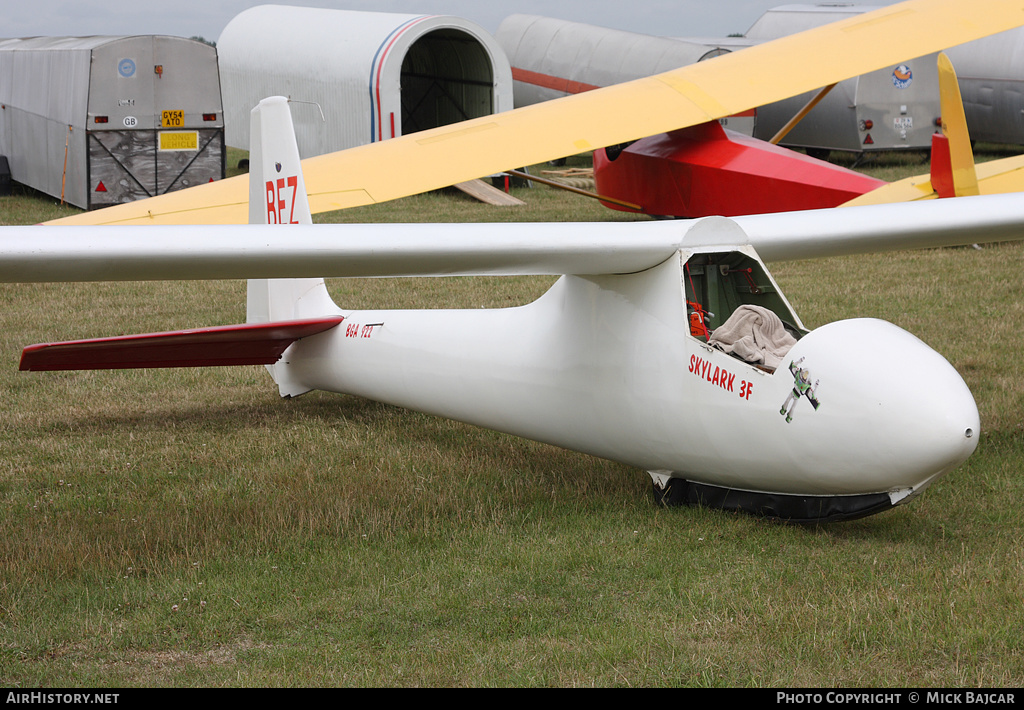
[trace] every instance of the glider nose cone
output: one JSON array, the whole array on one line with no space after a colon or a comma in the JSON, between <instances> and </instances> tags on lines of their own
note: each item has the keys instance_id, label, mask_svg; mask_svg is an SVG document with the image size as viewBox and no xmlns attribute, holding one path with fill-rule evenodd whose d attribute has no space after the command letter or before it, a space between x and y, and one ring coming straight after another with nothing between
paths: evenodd
<instances>
[{"instance_id":1,"label":"glider nose cone","mask_svg":"<svg viewBox=\"0 0 1024 710\"><path fill-rule=\"evenodd\" d=\"M905 409L900 418L905 422L901 432L893 416L890 421L897 432L892 443L894 450L902 449L908 469L918 469L930 479L943 475L966 461L976 449L980 432L980 418L974 398L955 369L948 365L945 372L931 372L917 381L917 387L928 387L929 391L918 400L904 405ZM906 390L896 390L899 397L909 397L913 394Z\"/></svg>"},{"instance_id":2,"label":"glider nose cone","mask_svg":"<svg viewBox=\"0 0 1024 710\"><path fill-rule=\"evenodd\" d=\"M980 429L980 417L972 395L958 372L940 355L908 332L886 322L870 318L837 322L817 330L805 339L822 365L820 385L811 393L821 404L810 416L821 416L821 424L830 433L824 438L832 456L845 456L849 464L840 467L847 478L842 485L863 490L919 492L933 480L964 462L976 450ZM810 352L796 368L807 366L811 378L816 378ZM811 342L818 333L823 336L816 346Z\"/></svg>"}]
</instances>

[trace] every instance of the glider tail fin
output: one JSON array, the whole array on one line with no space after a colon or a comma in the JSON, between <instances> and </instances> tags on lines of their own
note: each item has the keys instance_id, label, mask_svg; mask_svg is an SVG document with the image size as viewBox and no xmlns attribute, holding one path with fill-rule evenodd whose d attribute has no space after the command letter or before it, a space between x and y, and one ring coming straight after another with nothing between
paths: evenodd
<instances>
[{"instance_id":1,"label":"glider tail fin","mask_svg":"<svg viewBox=\"0 0 1024 710\"><path fill-rule=\"evenodd\" d=\"M310 225L312 221L288 100L282 97L273 97L262 100L251 112L251 141L249 187L249 223L269 225ZM247 323L280 321L320 316L337 311L328 295L322 279L251 279L248 283L247 308Z\"/></svg>"},{"instance_id":2,"label":"glider tail fin","mask_svg":"<svg viewBox=\"0 0 1024 710\"><path fill-rule=\"evenodd\" d=\"M249 224L286 225L313 224L288 100L283 97L272 97L263 100L251 113L251 132L249 190ZM330 297L323 280L318 278L270 279L249 280L247 290L247 323L261 323L298 320L341 314ZM267 366L284 396L294 396L308 389L290 382L285 361Z\"/></svg>"},{"instance_id":3,"label":"glider tail fin","mask_svg":"<svg viewBox=\"0 0 1024 710\"><path fill-rule=\"evenodd\" d=\"M951 62L943 52L938 55L938 64L942 125L942 133L933 135L932 147L931 178L932 188L940 198L958 196L979 195L979 187L966 119L956 74Z\"/></svg>"}]
</instances>

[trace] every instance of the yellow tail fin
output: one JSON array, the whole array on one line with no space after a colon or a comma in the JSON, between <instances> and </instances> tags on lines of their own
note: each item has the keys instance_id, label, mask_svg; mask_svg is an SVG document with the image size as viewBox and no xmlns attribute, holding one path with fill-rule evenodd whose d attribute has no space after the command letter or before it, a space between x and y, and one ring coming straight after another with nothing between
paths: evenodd
<instances>
[{"instance_id":1,"label":"yellow tail fin","mask_svg":"<svg viewBox=\"0 0 1024 710\"><path fill-rule=\"evenodd\" d=\"M980 194L974 159L961 96L955 70L945 53L938 53L938 70L942 124L942 135L933 137L933 145L931 167L931 184L939 197L967 196Z\"/></svg>"}]
</instances>

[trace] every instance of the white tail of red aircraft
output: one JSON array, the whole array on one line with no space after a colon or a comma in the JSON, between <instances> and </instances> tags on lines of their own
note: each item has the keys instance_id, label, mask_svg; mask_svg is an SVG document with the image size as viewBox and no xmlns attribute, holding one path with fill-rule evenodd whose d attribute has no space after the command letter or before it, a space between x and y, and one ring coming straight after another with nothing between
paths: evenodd
<instances>
[{"instance_id":1,"label":"white tail of red aircraft","mask_svg":"<svg viewBox=\"0 0 1024 710\"><path fill-rule=\"evenodd\" d=\"M1019 195L749 217L653 223L434 225L311 225L286 100L274 97L254 109L250 212L253 225L226 227L29 227L4 229L0 238L0 279L9 281L249 278L247 324L191 331L32 346L25 350L22 369L267 364L284 397L323 388L444 416L629 464L650 472L659 501L708 504L797 522L859 518L904 503L963 462L977 446L980 419L973 398L953 366L915 337L889 323L872 319L847 320L807 331L772 278L761 257L782 259L1021 238L1024 213ZM335 306L318 274L351 276L486 274L562 274L545 296L525 306L490 310L350 311Z\"/></svg>"}]
</instances>

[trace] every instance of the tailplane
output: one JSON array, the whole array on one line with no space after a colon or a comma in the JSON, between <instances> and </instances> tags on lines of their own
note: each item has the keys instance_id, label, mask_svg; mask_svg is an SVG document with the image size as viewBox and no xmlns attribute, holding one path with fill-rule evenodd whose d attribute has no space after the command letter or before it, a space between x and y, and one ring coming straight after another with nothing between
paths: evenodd
<instances>
[{"instance_id":1,"label":"tailplane","mask_svg":"<svg viewBox=\"0 0 1024 710\"><path fill-rule=\"evenodd\" d=\"M295 341L334 328L345 319L330 298L322 279L249 280L246 324L35 345L24 348L21 370L64 370L180 367L266 364L283 396L293 396L309 390L289 377L287 350ZM250 222L256 224L311 224L312 222L287 100L278 96L265 100L251 113L253 142L250 164Z\"/></svg>"}]
</instances>

